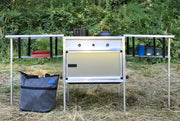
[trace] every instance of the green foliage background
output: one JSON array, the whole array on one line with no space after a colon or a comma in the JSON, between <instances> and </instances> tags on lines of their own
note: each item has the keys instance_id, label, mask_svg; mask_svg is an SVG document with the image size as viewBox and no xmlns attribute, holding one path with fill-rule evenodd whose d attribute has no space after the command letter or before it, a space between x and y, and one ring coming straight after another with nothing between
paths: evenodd
<instances>
[{"instance_id":1,"label":"green foliage background","mask_svg":"<svg viewBox=\"0 0 180 121\"><path fill-rule=\"evenodd\" d=\"M180 34L179 36L180 30L180 0L1 0L0 3L0 61L3 62L9 60L9 40L4 38L4 35L17 34L17 35L24 34L58 34L56 33L72 35L73 28L85 28L89 29L89 35L98 35L101 25L108 25L111 27L111 31L113 35L129 34L172 34L177 36L172 42L171 47L172 62L179 62L180 58ZM33 49L43 48L47 48L45 45L46 41L42 44L37 45L37 44L34 40L33 45ZM15 53L16 51L17 42L14 41L15 49ZM28 42L24 41L22 42L26 46ZM160 59L157 61L162 62L162 60ZM153 59L149 60L153 62ZM25 52L26 50L22 51Z\"/></svg>"}]
</instances>

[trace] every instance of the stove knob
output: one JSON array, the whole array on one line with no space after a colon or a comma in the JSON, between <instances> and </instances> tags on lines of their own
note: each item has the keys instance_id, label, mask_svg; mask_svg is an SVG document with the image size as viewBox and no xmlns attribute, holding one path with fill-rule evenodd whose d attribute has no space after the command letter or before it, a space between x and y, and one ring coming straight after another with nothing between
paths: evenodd
<instances>
[{"instance_id":1,"label":"stove knob","mask_svg":"<svg viewBox=\"0 0 180 121\"><path fill-rule=\"evenodd\" d=\"M81 44L78 44L78 47L81 47Z\"/></svg>"},{"instance_id":2,"label":"stove knob","mask_svg":"<svg viewBox=\"0 0 180 121\"><path fill-rule=\"evenodd\" d=\"M107 42L106 47L109 47L109 43L108 44Z\"/></svg>"}]
</instances>

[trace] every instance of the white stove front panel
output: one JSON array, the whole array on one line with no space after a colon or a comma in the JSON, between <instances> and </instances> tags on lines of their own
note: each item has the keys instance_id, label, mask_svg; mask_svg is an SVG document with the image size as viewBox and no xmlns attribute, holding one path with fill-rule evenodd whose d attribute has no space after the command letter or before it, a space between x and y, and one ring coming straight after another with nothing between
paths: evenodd
<instances>
[{"instance_id":1,"label":"white stove front panel","mask_svg":"<svg viewBox=\"0 0 180 121\"><path fill-rule=\"evenodd\" d=\"M66 50L122 50L122 41L120 40L67 40L66 43Z\"/></svg>"}]
</instances>

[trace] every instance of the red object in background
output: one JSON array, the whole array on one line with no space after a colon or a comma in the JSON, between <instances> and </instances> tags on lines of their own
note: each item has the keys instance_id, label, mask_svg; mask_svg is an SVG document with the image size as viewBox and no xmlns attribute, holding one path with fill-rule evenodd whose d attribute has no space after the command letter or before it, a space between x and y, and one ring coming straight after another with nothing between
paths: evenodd
<instances>
[{"instance_id":1,"label":"red object in background","mask_svg":"<svg viewBox=\"0 0 180 121\"><path fill-rule=\"evenodd\" d=\"M177 71L180 72L180 68L179 67Z\"/></svg>"},{"instance_id":2,"label":"red object in background","mask_svg":"<svg viewBox=\"0 0 180 121\"><path fill-rule=\"evenodd\" d=\"M33 51L31 55L33 57L50 57L50 51Z\"/></svg>"}]
</instances>

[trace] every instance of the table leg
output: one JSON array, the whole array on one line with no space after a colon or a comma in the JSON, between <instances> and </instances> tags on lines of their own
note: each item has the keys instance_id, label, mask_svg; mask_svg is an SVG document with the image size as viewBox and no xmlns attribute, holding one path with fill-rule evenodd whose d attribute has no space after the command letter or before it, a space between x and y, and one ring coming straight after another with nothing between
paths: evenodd
<instances>
[{"instance_id":1,"label":"table leg","mask_svg":"<svg viewBox=\"0 0 180 121\"><path fill-rule=\"evenodd\" d=\"M10 89L11 91L10 94L11 92L10 97L10 103L12 106L13 102L13 40L11 37L10 42L10 86L11 84Z\"/></svg>"},{"instance_id":2,"label":"table leg","mask_svg":"<svg viewBox=\"0 0 180 121\"><path fill-rule=\"evenodd\" d=\"M170 109L170 58L171 60L170 53L170 37L168 40L168 106Z\"/></svg>"}]
</instances>

